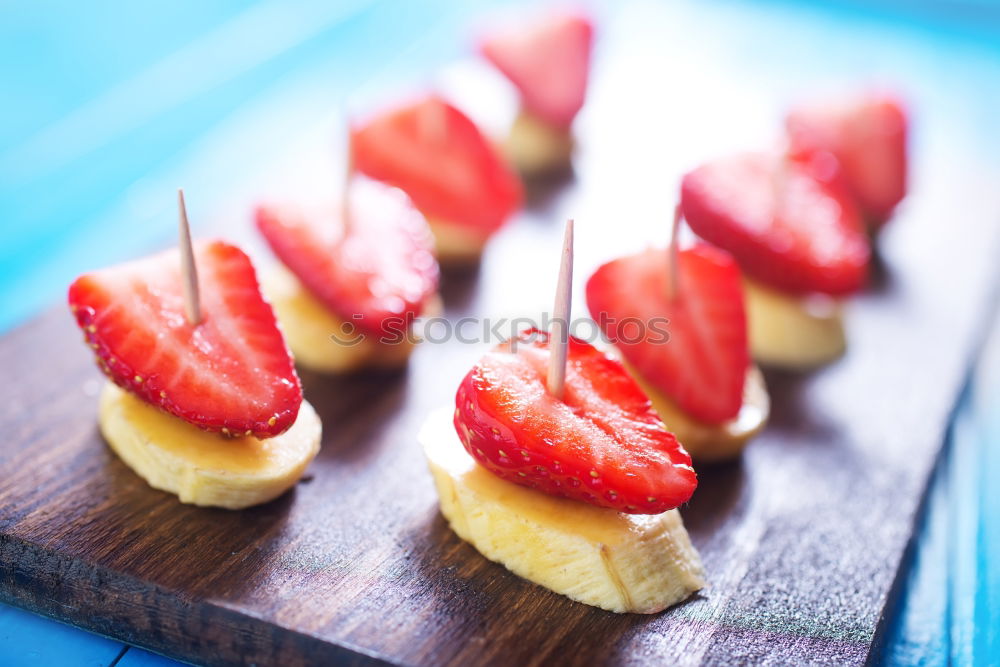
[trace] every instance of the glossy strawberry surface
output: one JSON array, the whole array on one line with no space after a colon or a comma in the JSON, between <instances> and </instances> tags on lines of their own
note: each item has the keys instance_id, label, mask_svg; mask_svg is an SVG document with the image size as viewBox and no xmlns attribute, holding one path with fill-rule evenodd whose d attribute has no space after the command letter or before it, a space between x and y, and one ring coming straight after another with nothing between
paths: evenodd
<instances>
[{"instance_id":1,"label":"glossy strawberry surface","mask_svg":"<svg viewBox=\"0 0 1000 667\"><path fill-rule=\"evenodd\" d=\"M629 513L658 514L688 501L698 482L688 454L653 411L649 400L619 362L580 339L570 337L564 396L558 399L546 390L545 379L549 355L549 335L532 329L486 353L464 378L456 395L455 427L465 448L479 463L505 480L555 495Z\"/></svg>"},{"instance_id":2,"label":"glossy strawberry surface","mask_svg":"<svg viewBox=\"0 0 1000 667\"><path fill-rule=\"evenodd\" d=\"M352 129L352 153L354 167L364 175L403 189L431 222L461 226L485 238L497 230L521 204L523 196L520 180L496 148L466 115L437 96L431 96L379 115Z\"/></svg>"},{"instance_id":3,"label":"glossy strawberry surface","mask_svg":"<svg viewBox=\"0 0 1000 667\"><path fill-rule=\"evenodd\" d=\"M741 153L707 163L686 174L682 180L681 199L684 216L692 230L702 238L732 254L747 275L780 290L795 293L816 292L839 296L855 292L865 284L870 253L869 243L861 217L853 201L839 184L836 162L817 158L804 161L790 160L776 154Z\"/></svg>"},{"instance_id":4,"label":"glossy strawberry surface","mask_svg":"<svg viewBox=\"0 0 1000 667\"><path fill-rule=\"evenodd\" d=\"M628 361L646 380L672 398L683 411L695 419L709 423L719 423L736 417L742 405L744 380L749 363L748 341L743 289L739 268L728 252L701 243L694 247L678 251L677 288L672 292L669 250L651 249L604 264L590 278L586 287L587 303L593 318Z\"/></svg>"},{"instance_id":5,"label":"glossy strawberry surface","mask_svg":"<svg viewBox=\"0 0 1000 667\"><path fill-rule=\"evenodd\" d=\"M262 298L253 265L240 249L223 241L196 243L195 256L199 278L202 320L193 326L185 316L179 253L175 250L80 276L70 287L68 299L72 311L103 372L118 385L154 405L201 428L230 435L253 435L264 438L280 434L294 423L303 398L300 383L270 305Z\"/></svg>"},{"instance_id":6,"label":"glossy strawberry surface","mask_svg":"<svg viewBox=\"0 0 1000 667\"><path fill-rule=\"evenodd\" d=\"M593 34L593 26L590 18L581 12L556 11L528 19L489 35L481 44L482 54L499 69L518 89L525 109L540 119L560 128L568 127L584 104L589 74Z\"/></svg>"},{"instance_id":7,"label":"glossy strawberry surface","mask_svg":"<svg viewBox=\"0 0 1000 667\"><path fill-rule=\"evenodd\" d=\"M349 224L344 226L342 207L333 207L317 213L295 206L260 206L256 213L257 226L278 258L290 269L309 291L340 318L377 337L396 337L407 330L437 290L439 269L433 254L433 242L425 220L401 190L358 178L350 186Z\"/></svg>"},{"instance_id":8,"label":"glossy strawberry surface","mask_svg":"<svg viewBox=\"0 0 1000 667\"><path fill-rule=\"evenodd\" d=\"M895 96L880 93L872 93L831 101L819 101L794 108L785 118L792 157L803 158L821 152L828 152L840 163L846 183L868 221L877 227L889 219L898 203L904 198L907 190L908 171L907 150L908 119L904 106Z\"/></svg>"}]
</instances>

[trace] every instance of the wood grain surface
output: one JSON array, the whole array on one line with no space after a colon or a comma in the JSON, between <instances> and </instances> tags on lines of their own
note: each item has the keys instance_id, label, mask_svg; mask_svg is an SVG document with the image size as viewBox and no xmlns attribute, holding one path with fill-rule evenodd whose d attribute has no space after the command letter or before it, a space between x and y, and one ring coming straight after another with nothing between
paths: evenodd
<instances>
[{"instance_id":1,"label":"wood grain surface","mask_svg":"<svg viewBox=\"0 0 1000 667\"><path fill-rule=\"evenodd\" d=\"M384 661L411 664L527 664L862 663L868 658L910 537L925 485L996 293L997 203L991 183L955 172L945 146L919 157L920 190L886 231L872 288L852 303L847 316L850 351L841 361L810 375L766 373L774 407L770 426L736 464L699 468L700 488L682 515L706 565L710 586L686 603L655 616L616 615L569 601L510 574L456 538L437 512L436 496L414 435L429 411L451 402L457 382L484 348L484 343L425 342L405 372L333 378L302 373L306 394L324 421L323 449L298 488L270 504L241 512L193 508L150 488L109 451L96 429L96 398L101 378L63 305L8 335L0 343L0 430L0 599L167 655L205 664L316 664ZM655 154L633 163L641 177L619 173L622 145L647 138L613 120L629 109L613 92L641 85L598 75L593 105L581 128L581 150L576 176L533 195L530 208L492 243L480 270L445 276L446 318L531 314L548 306L554 286L562 219L572 213L577 221L578 277L617 252L665 240L676 169L660 165ZM225 204L231 215L194 228L249 239L245 192ZM635 41L604 53L622 67L648 53ZM698 109L675 109L686 121L694 124ZM954 201L963 201L963 216L954 215Z\"/></svg>"}]
</instances>

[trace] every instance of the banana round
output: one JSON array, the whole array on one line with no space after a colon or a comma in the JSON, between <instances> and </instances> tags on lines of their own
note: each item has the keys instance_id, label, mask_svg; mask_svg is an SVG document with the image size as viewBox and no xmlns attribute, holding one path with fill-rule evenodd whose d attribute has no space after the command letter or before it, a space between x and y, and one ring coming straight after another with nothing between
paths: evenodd
<instances>
[{"instance_id":1,"label":"banana round","mask_svg":"<svg viewBox=\"0 0 1000 667\"><path fill-rule=\"evenodd\" d=\"M738 457L748 441L763 429L769 416L770 402L762 374L757 367L752 366L748 369L744 386L743 405L735 418L720 424L709 424L695 419L680 409L674 401L655 387L633 367L625 362L626 368L650 399L654 409L668 428L696 461L706 463L718 462Z\"/></svg>"},{"instance_id":2,"label":"banana round","mask_svg":"<svg viewBox=\"0 0 1000 667\"><path fill-rule=\"evenodd\" d=\"M614 612L655 613L681 601L705 585L701 559L691 543L677 509L657 515L633 515L549 495L505 481L476 463L460 443L452 422L452 410L444 409L431 414L419 435L439 495L441 512L459 537L473 545L484 557L499 563L521 577L577 601Z\"/></svg>"},{"instance_id":3,"label":"banana round","mask_svg":"<svg viewBox=\"0 0 1000 667\"><path fill-rule=\"evenodd\" d=\"M527 178L566 171L571 167L571 160L575 143L570 130L555 127L522 110L515 119L503 147L504 153L522 175Z\"/></svg>"},{"instance_id":4,"label":"banana round","mask_svg":"<svg viewBox=\"0 0 1000 667\"><path fill-rule=\"evenodd\" d=\"M348 345L337 340L352 341L359 334L335 315L308 291L296 277L283 267L275 267L262 280L262 290L272 304L286 341L297 364L304 368L326 373L347 373L367 367L384 368L397 368L407 364L415 342L405 340L395 344L380 343L367 335ZM427 310L433 312L440 309L439 301L435 301Z\"/></svg>"},{"instance_id":5,"label":"banana round","mask_svg":"<svg viewBox=\"0 0 1000 667\"><path fill-rule=\"evenodd\" d=\"M99 423L101 431L109 445L128 466L153 487L177 495L182 503L231 509L241 509L273 500L295 485L320 448L321 424L316 412L308 402L303 401L297 419L287 431L273 438L261 439L252 436L229 438L202 430L141 400L108 381L104 386L99 401Z\"/></svg>"},{"instance_id":6,"label":"banana round","mask_svg":"<svg viewBox=\"0 0 1000 667\"><path fill-rule=\"evenodd\" d=\"M846 349L846 338L842 318L842 305L837 301L823 296L799 297L777 291L750 280L744 281L751 353L755 361L763 365L796 370L805 370L826 364L840 357Z\"/></svg>"},{"instance_id":7,"label":"banana round","mask_svg":"<svg viewBox=\"0 0 1000 667\"><path fill-rule=\"evenodd\" d=\"M435 253L440 264L444 267L460 268L475 265L480 261L482 253L489 237L485 235L471 231L461 225L441 221L433 219L428 219L428 223L435 241Z\"/></svg>"}]
</instances>

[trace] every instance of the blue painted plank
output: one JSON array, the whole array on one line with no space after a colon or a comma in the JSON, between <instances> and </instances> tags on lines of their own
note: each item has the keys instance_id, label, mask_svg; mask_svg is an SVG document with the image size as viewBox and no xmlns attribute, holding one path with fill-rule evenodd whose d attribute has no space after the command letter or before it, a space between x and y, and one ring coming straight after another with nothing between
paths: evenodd
<instances>
[{"instance_id":1,"label":"blue painted plank","mask_svg":"<svg viewBox=\"0 0 1000 667\"><path fill-rule=\"evenodd\" d=\"M331 89L344 91L342 80L362 76L379 62L374 50L386 51L383 44L364 37L371 34L370 13L383 19L389 43L407 43L407 33L420 29L419 21L408 27L390 19L408 12L395 11L384 0L352 0L335 3L313 0L285 4L267 0L244 9L205 34L194 36L186 45L118 83L0 153L0 219L4 220L0 259L3 282L14 283L0 310L0 329L20 320L41 302L52 300L69 277L67 264L54 256L52 250L84 249L101 258L99 232L107 230L96 224L141 178L170 165L184 149L224 119L304 64L324 62L331 71ZM330 58L356 52L366 65L341 69ZM0 108L0 122L8 113ZM79 261L71 270L82 271ZM142 235L149 245L150 235Z\"/></svg>"},{"instance_id":2,"label":"blue painted plank","mask_svg":"<svg viewBox=\"0 0 1000 667\"><path fill-rule=\"evenodd\" d=\"M0 605L0 665L7 667L45 667L56 665L67 667L108 667L125 648L121 643L68 626L7 605Z\"/></svg>"},{"instance_id":3,"label":"blue painted plank","mask_svg":"<svg viewBox=\"0 0 1000 667\"><path fill-rule=\"evenodd\" d=\"M928 666L946 664L948 660L949 644L946 624L949 594L949 489L951 461L946 455L940 463L932 481L924 517L919 528L921 537L917 545L905 589L904 601L896 617L890 621L885 654L876 661L889 665Z\"/></svg>"},{"instance_id":4,"label":"blue painted plank","mask_svg":"<svg viewBox=\"0 0 1000 667\"><path fill-rule=\"evenodd\" d=\"M183 663L178 662L160 655L141 649L134 647L130 647L115 667L180 667Z\"/></svg>"},{"instance_id":5,"label":"blue painted plank","mask_svg":"<svg viewBox=\"0 0 1000 667\"><path fill-rule=\"evenodd\" d=\"M972 420L971 434L978 450L978 465L964 482L978 497L977 509L978 519L974 543L969 550L974 552L971 564L976 575L975 602L973 617L971 664L984 665L1000 665L1000 486L997 482L1000 477L1000 323L994 327L991 341L978 368L974 382L970 409Z\"/></svg>"},{"instance_id":6,"label":"blue painted plank","mask_svg":"<svg viewBox=\"0 0 1000 667\"><path fill-rule=\"evenodd\" d=\"M974 420L972 394L982 390L975 378L963 398L953 424L950 455L951 465L949 485L949 584L946 631L949 647L949 663L961 667L976 665L973 656L975 625L976 580L976 532L979 521L977 496L980 490L972 481L976 480L981 454L976 436L977 425Z\"/></svg>"},{"instance_id":7,"label":"blue painted plank","mask_svg":"<svg viewBox=\"0 0 1000 667\"><path fill-rule=\"evenodd\" d=\"M957 407L943 459L931 483L927 507L916 552L906 584L904 602L897 616L891 620L886 653L878 662L898 666L950 664L968 666L1000 664L1000 487L995 483L1000 471L1000 321L998 317Z\"/></svg>"},{"instance_id":8,"label":"blue painted plank","mask_svg":"<svg viewBox=\"0 0 1000 667\"><path fill-rule=\"evenodd\" d=\"M151 5L110 0L91 0L85 3L68 3L57 0L20 0L4 3L0 10L0 44L7 57L0 58L0 77L5 101L15 100L17 104L4 104L0 126L0 152L4 151L93 98L96 94L133 75L180 48L193 38L209 31L241 11L247 3L233 0L205 3L198 0L179 0Z\"/></svg>"}]
</instances>

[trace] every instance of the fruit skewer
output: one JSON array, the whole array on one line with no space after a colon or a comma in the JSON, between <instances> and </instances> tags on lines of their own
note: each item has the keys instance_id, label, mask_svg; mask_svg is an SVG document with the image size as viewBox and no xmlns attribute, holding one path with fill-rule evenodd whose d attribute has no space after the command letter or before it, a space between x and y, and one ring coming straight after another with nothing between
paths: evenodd
<instances>
[{"instance_id":1,"label":"fruit skewer","mask_svg":"<svg viewBox=\"0 0 1000 667\"><path fill-rule=\"evenodd\" d=\"M837 163L843 185L857 204L870 230L876 233L890 218L907 193L907 149L908 119L904 104L894 95L881 92L847 94L835 100L817 100L798 105L786 115L785 122L791 157L799 159L824 159L832 157Z\"/></svg>"},{"instance_id":2,"label":"fruit skewer","mask_svg":"<svg viewBox=\"0 0 1000 667\"><path fill-rule=\"evenodd\" d=\"M730 253L740 265L745 279L750 345L753 358L761 364L802 370L829 362L841 355L847 343L841 314L841 300L865 286L870 253L868 240L859 211L836 177L836 163L819 159L794 159L778 153L740 153L706 163L683 176L680 195L685 220L698 236Z\"/></svg>"},{"instance_id":3,"label":"fruit skewer","mask_svg":"<svg viewBox=\"0 0 1000 667\"><path fill-rule=\"evenodd\" d=\"M402 189L426 217L433 233L437 256L442 265L465 265L478 262L486 243L521 205L523 193L520 181L500 153L465 114L436 95L429 96L380 114L353 128L351 139L352 163L359 173Z\"/></svg>"},{"instance_id":4,"label":"fruit skewer","mask_svg":"<svg viewBox=\"0 0 1000 667\"><path fill-rule=\"evenodd\" d=\"M109 379L99 398L99 425L107 442L120 458L152 487L176 494L183 503L238 509L267 502L293 486L320 448L321 421L305 400L291 358L270 306L261 296L253 265L241 249L219 240L192 244L182 192L178 194L180 249L82 275L69 287L69 306L94 353L99 367Z\"/></svg>"},{"instance_id":5,"label":"fruit skewer","mask_svg":"<svg viewBox=\"0 0 1000 667\"><path fill-rule=\"evenodd\" d=\"M480 51L518 90L521 108L504 143L505 153L525 179L529 180L570 170L575 141L570 126L584 104L588 83L593 36L593 23L587 15L579 11L549 11L536 17L526 17L515 25L489 33L480 46Z\"/></svg>"},{"instance_id":6,"label":"fruit skewer","mask_svg":"<svg viewBox=\"0 0 1000 667\"><path fill-rule=\"evenodd\" d=\"M637 254L618 258L599 267L587 282L586 295L591 315L621 354L626 367L648 396L660 417L697 461L716 461L738 456L746 442L763 428L769 414L769 399L760 371L750 362L743 290L738 266L729 253L701 242L682 250L678 242L681 213L679 205L675 210L670 245L664 249L651 248ZM641 330L633 331L626 323L639 323Z\"/></svg>"},{"instance_id":7,"label":"fruit skewer","mask_svg":"<svg viewBox=\"0 0 1000 667\"><path fill-rule=\"evenodd\" d=\"M419 435L439 494L441 511L458 536L472 544L480 553L527 579L580 602L617 612L655 613L682 600L704 585L703 568L675 508L689 499L697 483L690 457L653 411L649 401L618 361L566 332L560 326L550 333L531 329L489 351L468 373L457 391L455 409L433 413ZM555 320L568 324L572 260L572 225L568 225L563 251Z\"/></svg>"},{"instance_id":8,"label":"fruit skewer","mask_svg":"<svg viewBox=\"0 0 1000 667\"><path fill-rule=\"evenodd\" d=\"M436 313L440 308L436 291L439 272L427 223L404 192L366 178L347 176L341 205L315 211L299 206L266 204L256 210L256 225L283 266L267 276L265 290L275 307L298 365L322 372L343 373L368 367L395 368L406 364L416 341L411 327L418 316Z\"/></svg>"}]
</instances>

